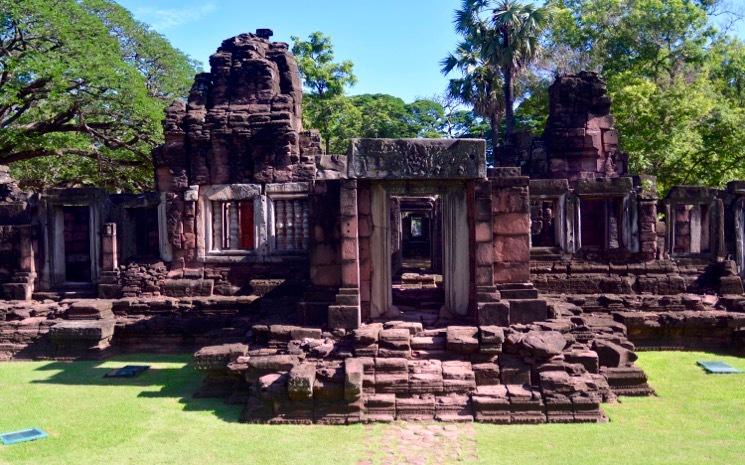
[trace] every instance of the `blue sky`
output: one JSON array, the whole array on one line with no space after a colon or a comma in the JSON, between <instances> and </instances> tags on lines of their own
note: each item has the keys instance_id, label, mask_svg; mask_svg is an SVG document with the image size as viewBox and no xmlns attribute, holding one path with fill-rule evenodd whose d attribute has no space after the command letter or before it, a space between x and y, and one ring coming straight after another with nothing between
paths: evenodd
<instances>
[{"instance_id":1,"label":"blue sky","mask_svg":"<svg viewBox=\"0 0 745 465\"><path fill-rule=\"evenodd\" d=\"M461 4L460 0L185 0L119 0L120 4L132 11L136 18L149 24L168 38L175 46L207 65L209 57L223 40L243 32L253 32L256 28L268 27L274 30L274 40L290 42L290 35L305 37L313 31L321 31L331 36L338 60L348 59L354 62L358 83L350 93L388 93L410 101L420 97L431 97L444 91L447 81L440 73L439 62L454 46L458 39L452 28L453 11ZM745 27L740 24L739 35L745 37Z\"/></svg>"}]
</instances>

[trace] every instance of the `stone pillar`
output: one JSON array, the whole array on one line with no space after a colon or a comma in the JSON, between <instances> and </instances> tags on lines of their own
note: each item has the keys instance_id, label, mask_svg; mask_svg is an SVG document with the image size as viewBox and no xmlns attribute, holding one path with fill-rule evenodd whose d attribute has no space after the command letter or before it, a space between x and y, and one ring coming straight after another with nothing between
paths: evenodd
<instances>
[{"instance_id":1,"label":"stone pillar","mask_svg":"<svg viewBox=\"0 0 745 465\"><path fill-rule=\"evenodd\" d=\"M100 298L110 299L120 297L121 291L121 286L119 282L119 273L117 243L117 227L116 223L104 223L101 238L101 271L98 284L98 293Z\"/></svg>"},{"instance_id":2,"label":"stone pillar","mask_svg":"<svg viewBox=\"0 0 745 465\"><path fill-rule=\"evenodd\" d=\"M476 181L469 186L469 196L472 203L469 207L470 219L472 231L471 238L471 257L473 278L475 290L476 316L479 324L489 325L496 324L505 326L509 324L509 304L500 300L501 296L494 283L493 233L492 214L492 188L489 180Z\"/></svg>"},{"instance_id":3,"label":"stone pillar","mask_svg":"<svg viewBox=\"0 0 745 465\"><path fill-rule=\"evenodd\" d=\"M118 268L117 239L117 227L116 223L104 223L101 242L102 267L102 271L107 272L112 271L116 271Z\"/></svg>"},{"instance_id":4,"label":"stone pillar","mask_svg":"<svg viewBox=\"0 0 745 465\"><path fill-rule=\"evenodd\" d=\"M372 234L370 243L371 253L371 263L370 308L371 317L376 318L389 314L395 315L395 311L392 307L391 246L391 239L388 194L382 185L376 184L371 189L371 206Z\"/></svg>"},{"instance_id":5,"label":"stone pillar","mask_svg":"<svg viewBox=\"0 0 745 465\"><path fill-rule=\"evenodd\" d=\"M329 327L349 330L358 328L361 324L360 291L359 244L357 184L356 180L343 181L340 196L341 250L341 277L342 285L336 297L336 304L328 307L328 323Z\"/></svg>"},{"instance_id":6,"label":"stone pillar","mask_svg":"<svg viewBox=\"0 0 745 465\"><path fill-rule=\"evenodd\" d=\"M403 235L402 226L402 218L399 198L391 198L389 202L390 218L390 232L392 272L394 275L401 270L403 260L402 255L402 239Z\"/></svg>"},{"instance_id":7,"label":"stone pillar","mask_svg":"<svg viewBox=\"0 0 745 465\"><path fill-rule=\"evenodd\" d=\"M358 231L360 282L360 295L361 315L362 319L367 319L371 318L372 261L373 256L371 243L372 243L373 226L371 204L371 189L369 183L359 183L357 193L358 223Z\"/></svg>"},{"instance_id":8,"label":"stone pillar","mask_svg":"<svg viewBox=\"0 0 745 465\"><path fill-rule=\"evenodd\" d=\"M492 210L491 185L487 179L486 180L473 182L474 200L472 216L473 216L475 243L474 241L475 269L474 279L476 287L494 287L493 231L491 214Z\"/></svg>"},{"instance_id":9,"label":"stone pillar","mask_svg":"<svg viewBox=\"0 0 745 465\"><path fill-rule=\"evenodd\" d=\"M442 198L438 197L433 203L432 216L432 266L434 273L442 274L443 247L442 236Z\"/></svg>"},{"instance_id":10,"label":"stone pillar","mask_svg":"<svg viewBox=\"0 0 745 465\"><path fill-rule=\"evenodd\" d=\"M654 176L636 176L634 181L638 194L632 201L637 201L638 241L638 247L635 251L639 252L643 260L655 260L661 251L663 256L665 253L664 248L660 251L658 246L657 209L658 200L657 196L656 179Z\"/></svg>"},{"instance_id":11,"label":"stone pillar","mask_svg":"<svg viewBox=\"0 0 745 465\"><path fill-rule=\"evenodd\" d=\"M33 247L33 226L27 225L21 226L10 226L17 231L18 249L18 269L12 276L8 283L3 284L3 291L7 299L16 300L31 300L34 289L34 285L36 277L35 262L35 255Z\"/></svg>"},{"instance_id":12,"label":"stone pillar","mask_svg":"<svg viewBox=\"0 0 745 465\"><path fill-rule=\"evenodd\" d=\"M639 203L639 250L644 260L654 260L657 256L657 200L640 200Z\"/></svg>"},{"instance_id":13,"label":"stone pillar","mask_svg":"<svg viewBox=\"0 0 745 465\"><path fill-rule=\"evenodd\" d=\"M445 295L445 309L454 315L464 316L468 313L470 290L470 271L469 250L469 227L467 202L465 189L460 186L448 190L443 200L443 280Z\"/></svg>"}]
</instances>

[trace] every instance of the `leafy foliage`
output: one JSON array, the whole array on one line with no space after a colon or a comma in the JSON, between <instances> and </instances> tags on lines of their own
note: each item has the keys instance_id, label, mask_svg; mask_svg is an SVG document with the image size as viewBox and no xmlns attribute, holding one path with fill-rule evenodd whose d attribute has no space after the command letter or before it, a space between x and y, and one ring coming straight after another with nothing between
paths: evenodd
<instances>
[{"instance_id":1,"label":"leafy foliage","mask_svg":"<svg viewBox=\"0 0 745 465\"><path fill-rule=\"evenodd\" d=\"M548 17L549 10L516 0L463 0L461 8L455 12L455 30L464 37L456 50L442 61L443 73L447 74L454 70L460 71L462 77L450 80L449 93L472 106L477 113L489 119L492 130L492 144L495 148L498 143L498 130L503 114L505 126L505 140L509 140L514 128L515 81L519 73L533 61L539 49L539 40ZM500 90L503 97L501 101L496 97Z\"/></svg>"},{"instance_id":2,"label":"leafy foliage","mask_svg":"<svg viewBox=\"0 0 745 465\"><path fill-rule=\"evenodd\" d=\"M165 103L186 93L196 66L184 55L171 47L164 38L133 19L127 10L108 0L0 0L0 163L13 163L15 175L27 186L38 187L59 184L106 186L111 189L146 189L152 185L151 150L162 141L161 122Z\"/></svg>"},{"instance_id":3,"label":"leafy foliage","mask_svg":"<svg viewBox=\"0 0 745 465\"><path fill-rule=\"evenodd\" d=\"M574 72L584 68L600 72L607 80L623 149L629 153L631 169L635 172L657 175L662 192L674 184L700 184L720 186L730 180L745 177L745 112L743 86L745 82L745 46L742 41L718 32L712 24L721 2L685 0L550 0L556 17L547 35L548 57L555 72Z\"/></svg>"},{"instance_id":4,"label":"leafy foliage","mask_svg":"<svg viewBox=\"0 0 745 465\"><path fill-rule=\"evenodd\" d=\"M446 135L445 109L440 103L432 99L420 99L408 104L400 98L385 94L366 94L351 96L345 95L345 90L356 82L351 61L335 63L332 43L329 37L315 31L306 41L293 36L293 50L307 91L304 97L303 119L305 127L319 129L326 146L327 153L346 153L350 137L404 138L409 137L441 137Z\"/></svg>"}]
</instances>

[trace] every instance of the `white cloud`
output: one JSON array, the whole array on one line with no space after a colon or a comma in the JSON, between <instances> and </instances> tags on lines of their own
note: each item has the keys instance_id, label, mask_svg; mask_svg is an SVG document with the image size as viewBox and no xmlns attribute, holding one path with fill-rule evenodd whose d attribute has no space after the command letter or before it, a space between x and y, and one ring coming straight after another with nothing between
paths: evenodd
<instances>
[{"instance_id":1,"label":"white cloud","mask_svg":"<svg viewBox=\"0 0 745 465\"><path fill-rule=\"evenodd\" d=\"M142 17L156 30L161 31L174 28L180 26L196 21L216 9L216 4L213 2L208 2L200 6L186 5L182 8L176 9L163 9L147 7L137 9L138 16Z\"/></svg>"}]
</instances>

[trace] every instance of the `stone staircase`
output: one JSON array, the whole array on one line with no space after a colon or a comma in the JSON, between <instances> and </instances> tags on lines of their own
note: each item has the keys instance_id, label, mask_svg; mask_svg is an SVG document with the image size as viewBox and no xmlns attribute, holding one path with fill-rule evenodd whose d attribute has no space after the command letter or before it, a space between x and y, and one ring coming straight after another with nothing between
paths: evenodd
<instances>
[{"instance_id":1,"label":"stone staircase","mask_svg":"<svg viewBox=\"0 0 745 465\"><path fill-rule=\"evenodd\" d=\"M200 395L219 395L244 405L243 420L247 422L341 424L401 420L474 421L495 423L598 422L607 420L600 407L601 402L612 401L617 394L647 395L651 393L643 371L632 364L636 357L621 327L610 320L586 320L579 316L566 314L557 319L510 327L488 326L447 326L429 329L418 321L394 321L367 324L352 332L335 331L280 325L254 325L250 344L206 347L195 354L195 364L207 374ZM512 289L513 301L532 301L533 292Z\"/></svg>"}]
</instances>

